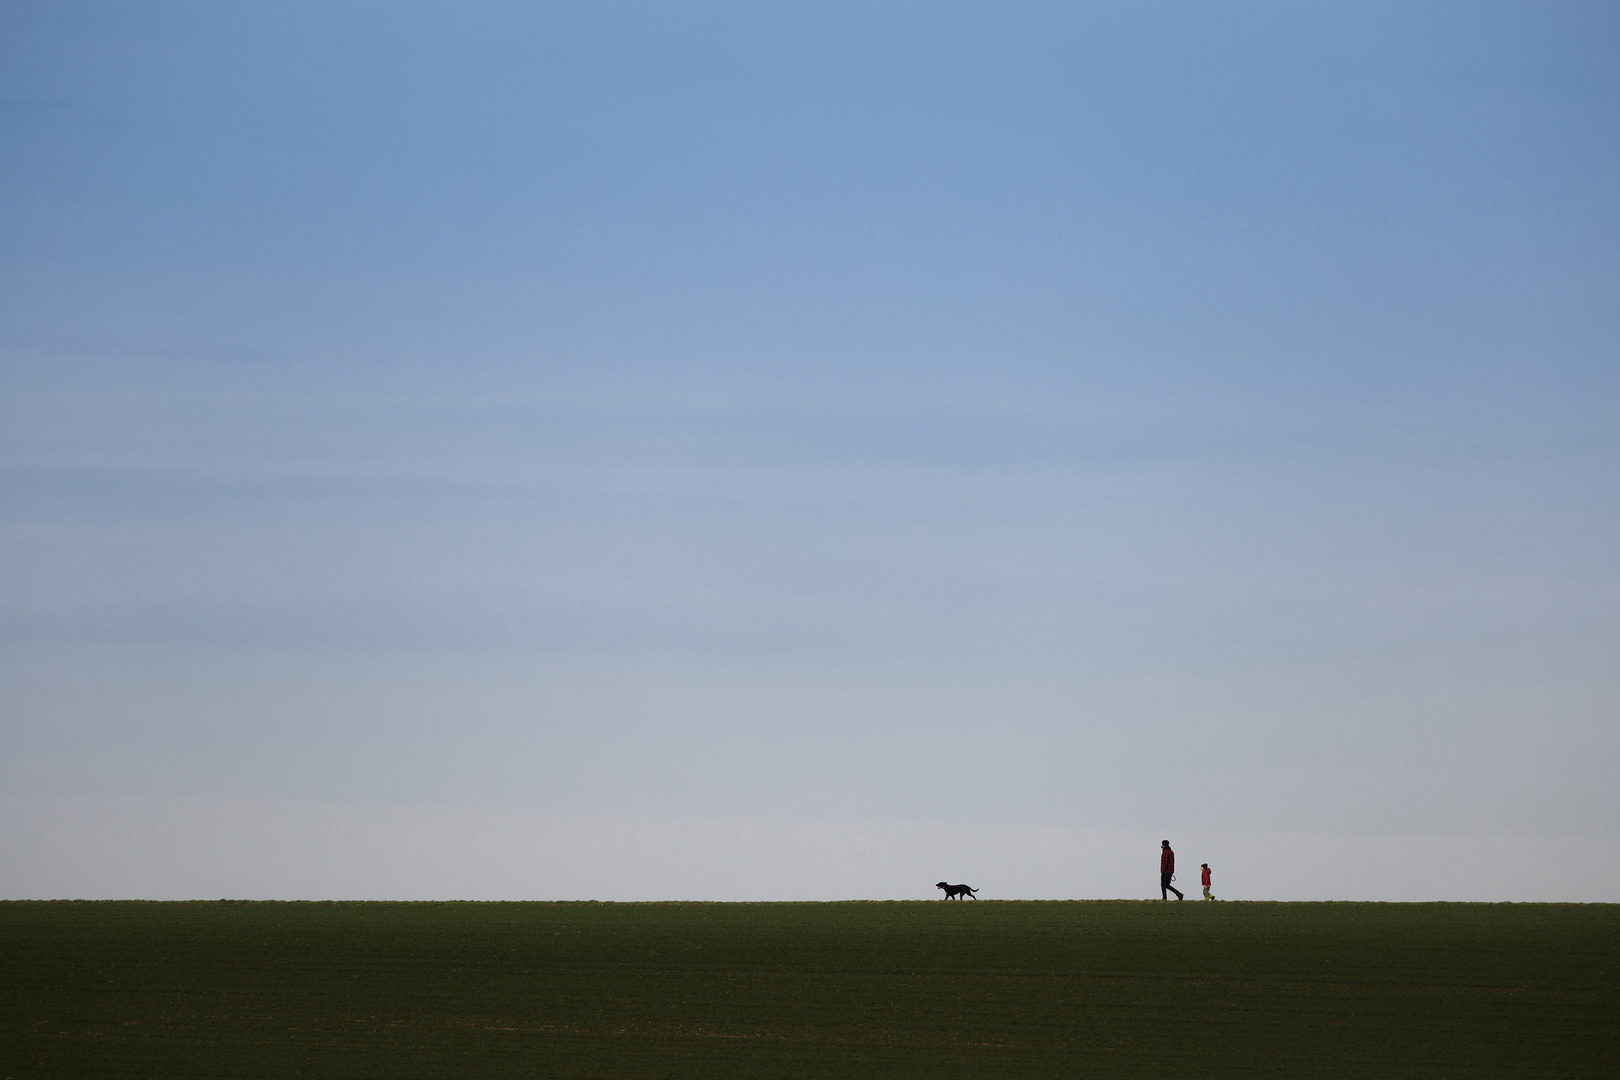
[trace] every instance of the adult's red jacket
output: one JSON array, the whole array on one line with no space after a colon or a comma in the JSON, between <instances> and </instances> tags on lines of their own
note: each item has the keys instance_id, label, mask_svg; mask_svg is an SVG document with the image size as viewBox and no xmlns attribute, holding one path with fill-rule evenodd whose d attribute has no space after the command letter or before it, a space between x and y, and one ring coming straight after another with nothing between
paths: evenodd
<instances>
[{"instance_id":1,"label":"adult's red jacket","mask_svg":"<svg viewBox=\"0 0 1620 1080\"><path fill-rule=\"evenodd\" d=\"M1161 849L1161 874L1165 874L1174 873L1175 867L1175 856L1173 850L1167 847Z\"/></svg>"}]
</instances>

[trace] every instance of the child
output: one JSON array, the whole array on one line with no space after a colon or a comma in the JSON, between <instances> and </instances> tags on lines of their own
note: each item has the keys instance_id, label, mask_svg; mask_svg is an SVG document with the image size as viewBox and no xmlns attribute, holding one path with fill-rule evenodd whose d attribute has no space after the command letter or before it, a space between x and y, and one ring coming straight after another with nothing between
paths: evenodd
<instances>
[{"instance_id":1,"label":"child","mask_svg":"<svg viewBox=\"0 0 1620 1080\"><path fill-rule=\"evenodd\" d=\"M1212 871L1206 862L1201 865L1201 881L1203 889L1203 896L1204 900L1214 900L1216 899L1211 890Z\"/></svg>"}]
</instances>

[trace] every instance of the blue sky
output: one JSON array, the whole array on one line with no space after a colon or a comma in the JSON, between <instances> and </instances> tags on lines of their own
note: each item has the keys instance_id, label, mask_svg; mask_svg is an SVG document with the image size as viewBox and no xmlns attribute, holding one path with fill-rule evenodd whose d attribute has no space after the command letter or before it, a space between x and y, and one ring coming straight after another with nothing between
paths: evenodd
<instances>
[{"instance_id":1,"label":"blue sky","mask_svg":"<svg viewBox=\"0 0 1620 1080\"><path fill-rule=\"evenodd\" d=\"M9 896L812 898L927 896L936 879L966 880L997 896L1149 896L1162 836L1239 898L1620 900L1620 667L1620 16L1603 4L2 4L0 28L0 893Z\"/></svg>"}]
</instances>

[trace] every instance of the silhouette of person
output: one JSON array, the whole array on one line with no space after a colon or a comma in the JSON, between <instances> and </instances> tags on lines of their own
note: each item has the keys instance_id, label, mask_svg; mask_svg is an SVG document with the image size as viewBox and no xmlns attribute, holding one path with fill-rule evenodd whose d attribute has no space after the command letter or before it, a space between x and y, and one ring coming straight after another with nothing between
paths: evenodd
<instances>
[{"instance_id":1,"label":"silhouette of person","mask_svg":"<svg viewBox=\"0 0 1620 1080\"><path fill-rule=\"evenodd\" d=\"M1161 900L1168 900L1168 892L1174 892L1179 900L1184 900L1184 894L1170 883L1174 880L1175 860L1175 855L1168 840L1163 840L1161 846Z\"/></svg>"},{"instance_id":2,"label":"silhouette of person","mask_svg":"<svg viewBox=\"0 0 1620 1080\"><path fill-rule=\"evenodd\" d=\"M1208 863L1201 864L1201 881L1203 892L1203 898L1206 900L1215 900L1216 898L1211 890L1212 872Z\"/></svg>"}]
</instances>

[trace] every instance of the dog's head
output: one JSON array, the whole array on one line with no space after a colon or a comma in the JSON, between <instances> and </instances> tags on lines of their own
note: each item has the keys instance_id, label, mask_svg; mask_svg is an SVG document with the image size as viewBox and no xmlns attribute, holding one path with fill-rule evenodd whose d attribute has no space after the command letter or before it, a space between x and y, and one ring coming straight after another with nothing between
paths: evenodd
<instances>
[{"instance_id":1,"label":"dog's head","mask_svg":"<svg viewBox=\"0 0 1620 1080\"><path fill-rule=\"evenodd\" d=\"M942 881L936 884L936 888L945 889L949 890L950 886L947 882Z\"/></svg>"}]
</instances>

